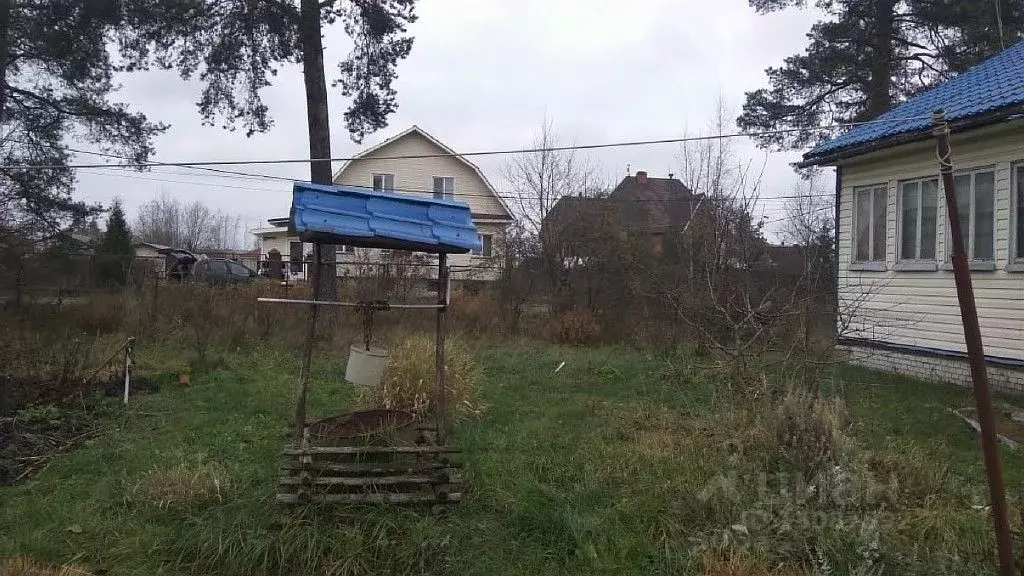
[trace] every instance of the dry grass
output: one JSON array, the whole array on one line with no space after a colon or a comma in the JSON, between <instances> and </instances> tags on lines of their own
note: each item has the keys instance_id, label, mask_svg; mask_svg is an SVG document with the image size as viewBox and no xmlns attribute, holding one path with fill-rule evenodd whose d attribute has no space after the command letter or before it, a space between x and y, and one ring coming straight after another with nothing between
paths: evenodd
<instances>
[{"instance_id":1,"label":"dry grass","mask_svg":"<svg viewBox=\"0 0 1024 576\"><path fill-rule=\"evenodd\" d=\"M412 334L391 350L381 387L374 391L372 400L378 408L405 410L420 415L426 414L433 408L435 400L435 345L433 337L423 334ZM446 356L446 399L449 408L454 407L455 415L478 414L483 407L472 398L481 380L482 375L467 346L460 339L447 339L445 348Z\"/></svg>"},{"instance_id":2,"label":"dry grass","mask_svg":"<svg viewBox=\"0 0 1024 576\"><path fill-rule=\"evenodd\" d=\"M799 469L809 478L817 476L828 467L839 463L848 451L848 440L845 432L849 427L849 417L840 398L822 398L791 389L779 401L769 423L782 456Z\"/></svg>"},{"instance_id":3,"label":"dry grass","mask_svg":"<svg viewBox=\"0 0 1024 576\"><path fill-rule=\"evenodd\" d=\"M181 463L170 467L157 467L143 474L130 492L133 499L150 503L162 507L186 506L192 504L214 500L221 500L224 492L229 484L227 475L221 468L213 464L195 464Z\"/></svg>"},{"instance_id":4,"label":"dry grass","mask_svg":"<svg viewBox=\"0 0 1024 576\"><path fill-rule=\"evenodd\" d=\"M79 576L92 574L83 568L70 564L59 565L42 563L25 557L13 557L15 558L0 559L0 576Z\"/></svg>"},{"instance_id":5,"label":"dry grass","mask_svg":"<svg viewBox=\"0 0 1024 576\"><path fill-rule=\"evenodd\" d=\"M600 327L593 314L586 310L578 309L561 313L550 319L544 329L544 335L549 340L557 343L578 346L595 343L600 335Z\"/></svg>"},{"instance_id":6,"label":"dry grass","mask_svg":"<svg viewBox=\"0 0 1024 576\"><path fill-rule=\"evenodd\" d=\"M477 294L461 291L452 295L450 310L453 326L458 329L474 335L479 335L497 332L499 328L502 315L493 295L488 292L482 292Z\"/></svg>"},{"instance_id":7,"label":"dry grass","mask_svg":"<svg viewBox=\"0 0 1024 576\"><path fill-rule=\"evenodd\" d=\"M644 405L627 407L617 413L619 421L618 432L620 437L631 442L635 452L649 458L655 458L677 455L681 447L690 443L696 430L692 424L684 421L679 413L664 407Z\"/></svg>"},{"instance_id":8,"label":"dry grass","mask_svg":"<svg viewBox=\"0 0 1024 576\"><path fill-rule=\"evenodd\" d=\"M809 576L810 572L801 569L791 568L783 566L771 567L753 560L746 556L737 555L727 560L710 560L704 562L704 576Z\"/></svg>"}]
</instances>

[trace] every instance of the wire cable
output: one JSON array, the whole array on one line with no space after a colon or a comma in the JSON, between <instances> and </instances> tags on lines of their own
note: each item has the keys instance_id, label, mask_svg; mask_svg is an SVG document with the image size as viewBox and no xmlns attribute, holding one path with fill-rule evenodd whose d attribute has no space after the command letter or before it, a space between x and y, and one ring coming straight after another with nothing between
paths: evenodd
<instances>
[{"instance_id":1,"label":"wire cable","mask_svg":"<svg viewBox=\"0 0 1024 576\"><path fill-rule=\"evenodd\" d=\"M697 136L578 145L513 149L472 151L459 153L455 152L385 156L376 156L373 160L396 160L483 156L538 153L559 151L584 150L695 142L744 137L757 137L809 131L820 131L882 123L905 123L909 121L921 119L930 119L930 116L893 119L878 119L867 121L834 124L829 126L782 129L747 133L739 132L713 135ZM360 159L360 156L331 158L282 158L277 159L170 162L151 163L147 162L131 162L117 165L121 167L142 168L152 166L189 167L237 165L257 165L326 162L348 162ZM111 167L109 164L29 165L4 165L0 168L9 170L102 168Z\"/></svg>"},{"instance_id":2,"label":"wire cable","mask_svg":"<svg viewBox=\"0 0 1024 576\"><path fill-rule=\"evenodd\" d=\"M106 176L157 182L231 189L285 193L290 191L281 189L191 181L149 177L144 175L120 172L122 169L116 166L103 167L90 170L107 170L112 172L89 172L95 176ZM496 197L507 200L525 201L534 199L527 195L506 193L486 194L462 193L456 192L454 198L492 198ZM818 194L807 194L761 197L757 201L774 201L807 198L834 198L834 193L829 192ZM666 198L662 199L644 199L616 200L622 202L644 204L660 204L690 202L690 198ZM433 194L433 190L419 189L404 189L395 188L394 192L399 192L419 194ZM345 186L370 191L372 186L345 185ZM173 175L190 176L186 174L168 173ZM565 198L576 198L576 196L566 195ZM604 196L595 198L608 198Z\"/></svg>"}]
</instances>

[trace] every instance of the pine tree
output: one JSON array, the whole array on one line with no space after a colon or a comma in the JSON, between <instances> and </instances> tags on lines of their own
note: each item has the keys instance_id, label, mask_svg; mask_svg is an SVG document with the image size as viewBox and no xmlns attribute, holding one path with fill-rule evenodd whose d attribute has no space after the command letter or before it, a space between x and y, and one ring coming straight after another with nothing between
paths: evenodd
<instances>
[{"instance_id":1,"label":"pine tree","mask_svg":"<svg viewBox=\"0 0 1024 576\"><path fill-rule=\"evenodd\" d=\"M68 169L18 169L10 166L66 166L71 155L66 140L76 136L107 152L144 162L152 151L152 140L164 127L148 122L145 116L109 99L114 88L113 75L117 68L109 46L125 24L118 0L53 0L32 2L0 0L0 127L3 133L0 147L0 227L7 238L38 245L54 239L67 228L101 212L99 206L72 199L71 192L75 179Z\"/></svg>"},{"instance_id":2,"label":"pine tree","mask_svg":"<svg viewBox=\"0 0 1024 576\"><path fill-rule=\"evenodd\" d=\"M101 212L100 206L73 199L74 173L66 167L74 154L68 144L77 139L87 142L86 146L142 163L153 153L155 139L167 126L151 122L142 114L110 99L116 73L150 68L177 69L184 79L196 78L205 84L197 106L205 124L221 121L225 128L243 127L249 135L268 130L273 124L261 94L282 66L302 61L298 4L292 0L0 0L0 213L0 253L17 244L41 245ZM414 0L321 0L318 4L320 20L327 25L339 22L355 45L349 56L339 64L335 83L352 102L344 118L355 141L387 125L387 117L398 108L393 84L397 63L409 54L413 39L404 34L408 23L414 21Z\"/></svg>"},{"instance_id":3,"label":"pine tree","mask_svg":"<svg viewBox=\"0 0 1024 576\"><path fill-rule=\"evenodd\" d=\"M132 237L120 200L115 200L110 210L105 231L96 249L98 273L102 283L106 285L125 285L129 279L128 275L134 254L132 243Z\"/></svg>"},{"instance_id":4,"label":"pine tree","mask_svg":"<svg viewBox=\"0 0 1024 576\"><path fill-rule=\"evenodd\" d=\"M997 2L942 0L817 0L816 5L827 17L812 26L806 51L786 59L783 66L766 69L770 87L749 92L737 123L747 133L794 130L783 134L753 134L761 146L777 149L803 148L834 135L814 128L830 124L871 120L897 104L998 52L1003 44L1008 45L1020 38L1024 23L1024 0L999 0L1000 16L997 20ZM808 5L807 0L748 0L760 14ZM998 20L1002 19L1002 38Z\"/></svg>"},{"instance_id":5,"label":"pine tree","mask_svg":"<svg viewBox=\"0 0 1024 576\"><path fill-rule=\"evenodd\" d=\"M269 110L259 92L268 86L283 64L303 61L300 33L300 7L294 0L134 0L125 4L129 23L121 43L134 55L129 68L138 69L154 65L166 69L177 69L184 79L198 78L205 84L198 106L204 121L210 125L220 120L226 129L241 126L249 134L267 131L273 125ZM346 127L354 141L359 142L368 134L387 126L387 117L397 109L396 92L393 87L397 64L411 52L413 39L405 34L408 24L415 21L414 7L417 0L320 0L318 6L321 23L326 26L338 22L355 45L349 55L337 65L338 76L333 82L351 102L344 116Z\"/></svg>"}]
</instances>

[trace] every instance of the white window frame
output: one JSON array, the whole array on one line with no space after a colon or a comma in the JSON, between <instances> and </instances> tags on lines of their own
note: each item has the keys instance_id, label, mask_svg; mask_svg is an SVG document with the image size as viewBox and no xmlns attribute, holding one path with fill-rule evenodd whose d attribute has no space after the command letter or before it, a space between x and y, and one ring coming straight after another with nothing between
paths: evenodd
<instances>
[{"instance_id":1,"label":"white window frame","mask_svg":"<svg viewBox=\"0 0 1024 576\"><path fill-rule=\"evenodd\" d=\"M904 264L923 263L933 263L938 261L938 246L940 222L939 204L942 194L938 177L926 177L914 179L902 180L897 183L896 222L897 261ZM934 182L936 195L935 214L935 239L934 256L930 258L920 258L922 246L921 239L922 235L923 209L923 186L924 182ZM915 248L916 252L911 258L903 254L903 231L904 186L908 184L917 184L917 215Z\"/></svg>"},{"instance_id":2,"label":"white window frame","mask_svg":"<svg viewBox=\"0 0 1024 576\"><path fill-rule=\"evenodd\" d=\"M1013 272L1024 272L1024 252L1018 252L1018 227L1020 222L1024 217L1024 162L1011 163L1011 183L1009 205L1010 211L1009 220L1008 247L1009 259L1007 270Z\"/></svg>"},{"instance_id":3,"label":"white window frame","mask_svg":"<svg viewBox=\"0 0 1024 576\"><path fill-rule=\"evenodd\" d=\"M888 248L887 243L889 211L888 205L890 192L888 183L877 184L855 187L852 196L851 213L852 227L851 232L850 267L855 269L885 270ZM870 218L868 229L869 238L868 243L869 260L857 260L858 196L862 193L871 193L871 208L869 212ZM874 233L876 229L874 219L875 215L874 204L875 192L880 189L885 191L886 221L882 236L885 247L881 259L873 259L875 251L875 242Z\"/></svg>"},{"instance_id":4,"label":"white window frame","mask_svg":"<svg viewBox=\"0 0 1024 576\"><path fill-rule=\"evenodd\" d=\"M443 199L454 199L456 187L456 178L453 176L444 176L434 175L432 178L432 193L434 198ZM435 190L435 184L438 179L442 179L442 195L438 196ZM445 190L444 181L449 179L451 182L451 191L449 192Z\"/></svg>"},{"instance_id":5,"label":"white window frame","mask_svg":"<svg viewBox=\"0 0 1024 576\"><path fill-rule=\"evenodd\" d=\"M395 175L392 173L371 173L371 188L374 192L393 193L395 192ZM382 184L380 190L376 186L376 179L380 176ZM391 183L390 189L387 185L387 180L390 179Z\"/></svg>"},{"instance_id":6,"label":"white window frame","mask_svg":"<svg viewBox=\"0 0 1024 576\"><path fill-rule=\"evenodd\" d=\"M493 234L478 234L478 238L481 243L481 250L472 250L472 255L484 258L489 258L493 256ZM486 236L489 239L487 244L483 243Z\"/></svg>"},{"instance_id":7,"label":"white window frame","mask_svg":"<svg viewBox=\"0 0 1024 576\"><path fill-rule=\"evenodd\" d=\"M336 253L341 254L354 254L355 250L355 247L350 245L336 245Z\"/></svg>"},{"instance_id":8,"label":"white window frame","mask_svg":"<svg viewBox=\"0 0 1024 576\"><path fill-rule=\"evenodd\" d=\"M970 239L967 252L968 260L973 270L993 270L998 250L998 216L996 212L998 205L998 182L996 178L996 166L990 165L968 169L959 170L954 173L954 182L957 177L971 175L970 208L971 213L968 217L969 229L961 232L965 233L965 238ZM976 205L975 200L975 176L980 173L992 172L993 176L993 205L992 216L993 220L992 231L992 258L979 260L974 258L975 245L973 232L975 220L974 213ZM951 267L953 249L951 228L948 224L948 208L946 213L947 227L946 238L948 247L946 251L945 267ZM955 188L952 195L956 197Z\"/></svg>"}]
</instances>

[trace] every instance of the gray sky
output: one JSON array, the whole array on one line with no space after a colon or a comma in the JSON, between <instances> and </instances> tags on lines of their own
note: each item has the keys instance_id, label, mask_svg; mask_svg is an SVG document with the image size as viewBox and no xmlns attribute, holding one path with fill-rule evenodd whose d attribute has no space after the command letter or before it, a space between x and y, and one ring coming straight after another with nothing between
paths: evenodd
<instances>
[{"instance_id":1,"label":"gray sky","mask_svg":"<svg viewBox=\"0 0 1024 576\"><path fill-rule=\"evenodd\" d=\"M399 108L386 129L367 138L361 147L351 142L341 119L347 103L338 90L331 90L333 156L348 156L416 123L457 151L515 148L529 145L545 115L553 122L562 142L579 144L675 137L704 130L714 116L718 95L737 113L746 91L766 86L764 69L803 49L815 12L793 10L771 15L757 15L744 0L439 0L419 0L418 20L410 29L416 40L410 57L400 64L397 84ZM264 95L276 122L271 132L251 137L202 124L195 106L201 87L181 81L175 73L151 72L122 77L119 98L156 120L173 126L158 140L155 161L225 160L308 156L304 96L299 66L284 68ZM80 170L77 196L106 203L119 195L133 218L137 206L166 190L169 194L236 213L251 227L265 226L265 218L286 215L290 201L288 182L212 177L184 168L160 168L144 173L112 169ZM660 177L678 169L678 144L593 151L590 155L610 182L618 182L628 166ZM799 157L797 153L768 155L762 197L790 194L796 180L787 164ZM236 166L228 169L308 179L307 164ZM351 47L342 30L334 29L324 39L330 80L336 63ZM500 192L505 188L500 176L503 157L474 158ZM737 142L737 152L760 165L766 156L747 141ZM776 217L782 202L767 200L761 204L769 217Z\"/></svg>"}]
</instances>

